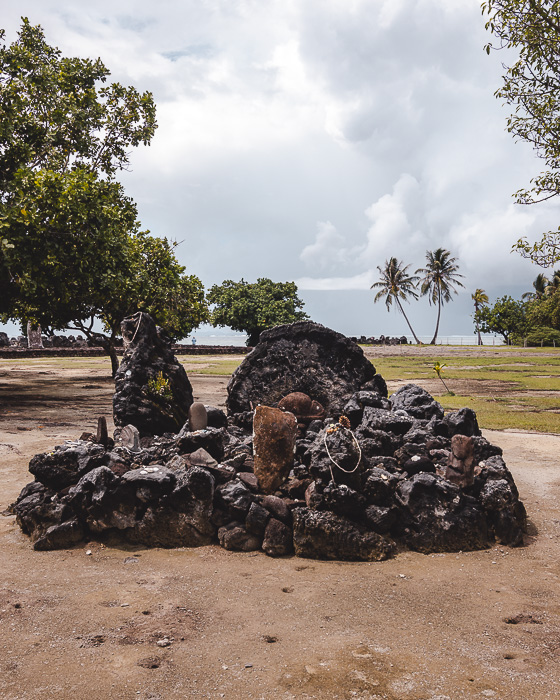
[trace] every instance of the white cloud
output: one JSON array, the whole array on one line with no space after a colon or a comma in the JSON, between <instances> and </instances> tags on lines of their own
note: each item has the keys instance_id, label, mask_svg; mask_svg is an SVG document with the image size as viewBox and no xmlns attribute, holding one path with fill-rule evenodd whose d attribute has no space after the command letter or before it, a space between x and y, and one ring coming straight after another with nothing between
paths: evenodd
<instances>
[{"instance_id":1,"label":"white cloud","mask_svg":"<svg viewBox=\"0 0 560 700\"><path fill-rule=\"evenodd\" d=\"M330 265L335 265L341 262L340 258L345 255L344 238L336 229L330 221L318 222L315 243L305 246L299 257L310 267L317 268L324 268Z\"/></svg>"},{"instance_id":2,"label":"white cloud","mask_svg":"<svg viewBox=\"0 0 560 700\"><path fill-rule=\"evenodd\" d=\"M340 277L318 278L302 277L295 281L299 289L304 290L318 290L322 291L345 290L369 290L374 281L374 275L369 271L350 277Z\"/></svg>"}]
</instances>

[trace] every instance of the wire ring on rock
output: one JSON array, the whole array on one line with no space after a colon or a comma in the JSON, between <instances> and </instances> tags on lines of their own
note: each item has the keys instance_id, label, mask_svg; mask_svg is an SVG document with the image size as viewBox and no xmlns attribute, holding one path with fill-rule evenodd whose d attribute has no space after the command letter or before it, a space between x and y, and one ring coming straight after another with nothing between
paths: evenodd
<instances>
[{"instance_id":1,"label":"wire ring on rock","mask_svg":"<svg viewBox=\"0 0 560 700\"><path fill-rule=\"evenodd\" d=\"M336 430L342 429L349 432L358 450L358 459L354 468L350 470L344 468L332 457L327 444L327 435L329 434L328 429L325 433L323 440L327 454L331 462L339 469L345 473L350 474L354 473L358 468L360 464L362 455L361 447L355 435L352 430L339 423L340 424L336 424ZM335 482L331 464L329 467L334 484Z\"/></svg>"}]
</instances>

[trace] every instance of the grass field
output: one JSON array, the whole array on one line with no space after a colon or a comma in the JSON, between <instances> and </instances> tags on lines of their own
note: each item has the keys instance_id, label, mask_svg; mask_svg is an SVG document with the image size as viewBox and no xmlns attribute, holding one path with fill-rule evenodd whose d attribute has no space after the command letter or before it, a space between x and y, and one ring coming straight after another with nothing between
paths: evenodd
<instances>
[{"instance_id":1,"label":"grass field","mask_svg":"<svg viewBox=\"0 0 560 700\"><path fill-rule=\"evenodd\" d=\"M494 348L487 354L474 348L472 352L462 352L460 357L450 348L441 347L431 355L414 356L396 355L375 358L376 369L388 381L430 383L430 391L445 408L450 410L468 406L476 411L480 426L491 429L503 429L512 428L560 434L560 351L548 349L527 351L516 348ZM433 368L436 361L446 365L443 374L444 381L455 396L447 394L443 385L439 381Z\"/></svg>"},{"instance_id":2,"label":"grass field","mask_svg":"<svg viewBox=\"0 0 560 700\"><path fill-rule=\"evenodd\" d=\"M509 428L560 434L560 349L524 349L508 347L455 347L451 346L421 347L406 346L402 352L399 348L378 350L374 348L364 348L377 370L386 380L393 391L402 383L413 382L424 386L448 411L467 406L476 411L481 427L501 430ZM59 370L69 372L80 382L89 373L104 376L110 383L110 363L108 358L100 357L90 358L79 357L75 358L12 358L0 359L0 375L7 377L15 368L25 375L57 375ZM230 375L245 357L241 355L179 356L189 375ZM443 375L445 382L454 395L448 395L433 369L435 362L446 365Z\"/></svg>"},{"instance_id":3,"label":"grass field","mask_svg":"<svg viewBox=\"0 0 560 700\"><path fill-rule=\"evenodd\" d=\"M476 411L481 427L492 429L505 429L510 428L560 434L560 349L533 349L529 351L511 347L473 348L461 347L459 356L457 348L439 346L431 355L426 347L421 355L395 354L372 358L378 372L390 383L415 382L425 386L448 411L467 406ZM182 360L190 374L230 375L242 360L243 356L205 357ZM447 385L455 395L448 395L432 369L437 361L445 365L443 376Z\"/></svg>"}]
</instances>

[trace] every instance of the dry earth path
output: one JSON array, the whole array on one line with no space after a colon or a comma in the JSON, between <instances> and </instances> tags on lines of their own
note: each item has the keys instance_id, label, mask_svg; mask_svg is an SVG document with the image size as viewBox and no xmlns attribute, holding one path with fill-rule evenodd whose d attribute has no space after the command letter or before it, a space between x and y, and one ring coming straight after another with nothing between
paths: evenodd
<instances>
[{"instance_id":1,"label":"dry earth path","mask_svg":"<svg viewBox=\"0 0 560 700\"><path fill-rule=\"evenodd\" d=\"M407 551L383 563L333 563L293 558L272 559L261 553L232 553L215 546L174 550L105 547L93 542L67 551L35 552L10 515L0 515L0 696L1 700L226 698L239 699L343 698L409 700L438 700L464 698L528 699L560 698L560 500L559 437L511 432L485 432L488 439L502 446L530 516L530 532L524 547L428 556ZM98 414L110 414L112 385L104 376L106 365L93 363L77 371L3 365L0 380L0 511L4 511L30 479L26 465L33 454L94 428ZM223 403L227 377L191 376L196 396L209 403Z\"/></svg>"}]
</instances>

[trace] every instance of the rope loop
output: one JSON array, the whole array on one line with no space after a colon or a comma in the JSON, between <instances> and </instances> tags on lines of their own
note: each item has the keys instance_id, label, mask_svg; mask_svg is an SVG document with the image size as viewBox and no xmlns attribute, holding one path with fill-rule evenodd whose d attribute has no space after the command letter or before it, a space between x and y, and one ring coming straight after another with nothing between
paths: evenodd
<instances>
[{"instance_id":1,"label":"rope loop","mask_svg":"<svg viewBox=\"0 0 560 700\"><path fill-rule=\"evenodd\" d=\"M331 424L325 432L323 439L324 445L328 456L331 462L339 469L345 473L350 474L354 473L358 468L360 464L362 455L361 447L355 435L352 430L341 422L337 424ZM358 459L355 467L349 470L341 466L332 456L329 450L327 442L327 436L339 430L343 430L350 434L358 451ZM336 483L331 465L329 463L329 467L333 483Z\"/></svg>"}]
</instances>

